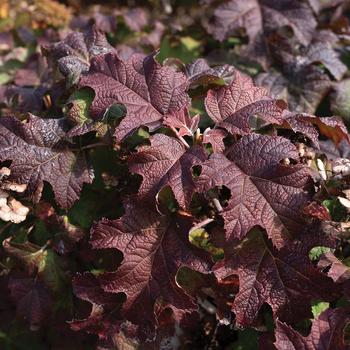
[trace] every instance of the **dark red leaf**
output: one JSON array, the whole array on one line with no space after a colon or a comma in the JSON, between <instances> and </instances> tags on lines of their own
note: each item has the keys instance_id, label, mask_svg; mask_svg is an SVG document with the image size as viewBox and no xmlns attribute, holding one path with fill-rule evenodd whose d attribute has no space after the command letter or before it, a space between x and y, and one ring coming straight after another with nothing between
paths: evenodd
<instances>
[{"instance_id":1,"label":"dark red leaf","mask_svg":"<svg viewBox=\"0 0 350 350\"><path fill-rule=\"evenodd\" d=\"M42 119L35 116L31 115L26 123L20 121L12 117L2 117L0 120L0 161L11 160L11 173L9 180L19 184L26 184L28 193L34 196L36 202L40 199L44 181L49 182L52 186L56 200L62 208L67 209L79 198L83 183L91 183L93 178L93 173L83 154L76 154L69 149L69 144L64 142L66 129L65 121L61 119Z\"/></svg>"},{"instance_id":2,"label":"dark red leaf","mask_svg":"<svg viewBox=\"0 0 350 350\"><path fill-rule=\"evenodd\" d=\"M267 91L260 87L256 87L250 77L243 75L236 71L235 78L231 84L220 88L216 90L209 90L205 102L206 109L211 119L215 122L217 127L221 127L233 134L248 134L251 130L249 117L256 116L261 118L266 122L278 124L283 124L282 112L287 108L286 103L281 100L272 100L267 95Z\"/></svg>"},{"instance_id":3,"label":"dark red leaf","mask_svg":"<svg viewBox=\"0 0 350 350\"><path fill-rule=\"evenodd\" d=\"M187 79L183 73L177 72L170 67L162 66L156 62L153 56L148 56L142 61L141 55L134 55L126 61L121 60L117 55L108 54L107 55L98 57L93 60L91 68L88 74L82 77L80 81L80 86L88 86L94 89L95 93L95 97L90 108L91 116L95 119L101 119L106 110L113 104L120 103L126 107L127 111L126 117L122 120L114 133L118 143L123 139L142 125L149 127L152 130L160 126L161 121L165 115L175 113L188 105L189 98L186 92L188 85Z\"/></svg>"},{"instance_id":4,"label":"dark red leaf","mask_svg":"<svg viewBox=\"0 0 350 350\"><path fill-rule=\"evenodd\" d=\"M325 207L318 203L314 201L309 204L302 209L303 214L310 217L315 218L322 221L322 220L331 221L331 217L329 212Z\"/></svg>"},{"instance_id":5,"label":"dark red leaf","mask_svg":"<svg viewBox=\"0 0 350 350\"><path fill-rule=\"evenodd\" d=\"M117 271L105 273L99 277L102 287L106 292L115 293L125 292L127 299L123 306L125 317L135 324L142 325L147 328L154 327L155 318L153 310L155 303L159 301L163 305L172 309L176 318L180 321L184 314L195 309L195 302L177 286L175 278L177 271L182 265L203 272L208 272L211 265L210 260L204 252L190 244L188 240L188 234L191 222L184 218L172 219L161 215L147 208L136 208L130 204L126 204L126 214L121 219L112 221L108 220L102 220L93 228L92 233L91 243L95 249L110 248L116 248L123 253L124 259Z\"/></svg>"},{"instance_id":6,"label":"dark red leaf","mask_svg":"<svg viewBox=\"0 0 350 350\"><path fill-rule=\"evenodd\" d=\"M275 347L279 350L348 350L350 347L344 343L344 336L343 332L344 328L350 321L350 312L349 308L339 308L335 309L328 309L322 313L320 315L313 323L312 326L311 331L308 337L304 337L289 326L277 320L276 337Z\"/></svg>"},{"instance_id":7,"label":"dark red leaf","mask_svg":"<svg viewBox=\"0 0 350 350\"><path fill-rule=\"evenodd\" d=\"M143 181L138 194L141 198L145 198L153 203L160 190L165 186L170 186L180 206L186 209L189 205L195 188L191 170L192 166L202 163L207 157L203 148L199 146L193 146L188 150L176 139L160 134L156 134L150 138L151 145L140 148L137 154L132 155L129 159L129 168L131 172L139 174L143 176Z\"/></svg>"},{"instance_id":8,"label":"dark red leaf","mask_svg":"<svg viewBox=\"0 0 350 350\"><path fill-rule=\"evenodd\" d=\"M296 148L290 141L280 137L272 137L253 134L245 137L231 147L226 156L222 154L215 154L207 161L202 164L202 172L198 181L199 188L208 190L215 186L227 186L231 192L231 197L228 206L224 208L222 215L225 221L226 238L231 240L235 238L242 239L253 226L258 225L266 229L269 236L277 247L281 247L292 238L293 234L302 232L304 223L300 216L300 208L306 204L309 197L305 187L309 182L309 172L307 168L301 165L290 166L279 164L285 158L298 159Z\"/></svg>"},{"instance_id":9,"label":"dark red leaf","mask_svg":"<svg viewBox=\"0 0 350 350\"><path fill-rule=\"evenodd\" d=\"M77 83L81 74L87 72L90 67L90 62L93 57L115 51L115 50L108 42L105 36L106 35L94 26L84 33L76 32L70 34L63 40L57 43L51 44L43 48L44 53L53 63L58 65L60 71L64 76L68 77L71 83Z\"/></svg>"},{"instance_id":10,"label":"dark red leaf","mask_svg":"<svg viewBox=\"0 0 350 350\"><path fill-rule=\"evenodd\" d=\"M261 232L253 232L248 237L236 250L235 254L223 262L218 263L215 272L216 276L221 280L232 275L239 275L240 289L236 296L232 309L236 316L236 322L239 327L245 327L252 325L257 316L260 309L264 303L268 303L271 307L275 318L290 322L294 322L311 316L311 310L310 303L312 299L331 300L336 298L336 289L332 280L313 266L308 257L308 252L314 244L314 236L309 234L302 237L302 241L295 241L287 247L277 251L263 236Z\"/></svg>"},{"instance_id":11,"label":"dark red leaf","mask_svg":"<svg viewBox=\"0 0 350 350\"><path fill-rule=\"evenodd\" d=\"M52 300L48 291L41 281L36 278L18 277L12 277L9 282L9 287L12 298L16 301L17 314L25 319L29 322L31 330L36 331L49 316L51 312Z\"/></svg>"}]
</instances>

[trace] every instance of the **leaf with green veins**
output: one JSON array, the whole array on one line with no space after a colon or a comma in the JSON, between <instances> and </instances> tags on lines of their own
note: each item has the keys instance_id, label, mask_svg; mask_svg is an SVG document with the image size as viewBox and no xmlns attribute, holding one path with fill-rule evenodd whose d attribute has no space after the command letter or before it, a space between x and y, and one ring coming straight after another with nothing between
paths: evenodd
<instances>
[{"instance_id":1,"label":"leaf with green veins","mask_svg":"<svg viewBox=\"0 0 350 350\"><path fill-rule=\"evenodd\" d=\"M330 304L328 302L324 302L319 300L313 300L312 303L312 310L313 318L315 319L324 311L328 308Z\"/></svg>"}]
</instances>

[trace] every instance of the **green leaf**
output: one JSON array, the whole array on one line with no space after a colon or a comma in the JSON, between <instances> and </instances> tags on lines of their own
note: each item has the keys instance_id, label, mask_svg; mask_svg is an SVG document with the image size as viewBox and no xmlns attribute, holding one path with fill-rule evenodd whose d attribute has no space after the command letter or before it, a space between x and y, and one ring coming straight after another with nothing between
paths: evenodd
<instances>
[{"instance_id":1,"label":"green leaf","mask_svg":"<svg viewBox=\"0 0 350 350\"><path fill-rule=\"evenodd\" d=\"M191 37L183 37L179 39L166 36L163 40L161 44L160 51L157 57L158 62L163 62L165 58L178 58L185 63L189 63L196 58L200 56L200 51L201 43Z\"/></svg>"},{"instance_id":2,"label":"green leaf","mask_svg":"<svg viewBox=\"0 0 350 350\"><path fill-rule=\"evenodd\" d=\"M236 341L233 345L232 350L254 350L259 349L258 339L258 335L257 332L251 329L247 329L240 331L239 329L238 334L238 341Z\"/></svg>"},{"instance_id":3,"label":"green leaf","mask_svg":"<svg viewBox=\"0 0 350 350\"><path fill-rule=\"evenodd\" d=\"M214 260L219 260L223 258L224 257L224 253L223 249L215 247L209 240L209 236L208 232L204 229L203 228L199 228L199 229L192 230L189 235L189 241L194 245L209 252L209 253L213 255Z\"/></svg>"},{"instance_id":4,"label":"green leaf","mask_svg":"<svg viewBox=\"0 0 350 350\"><path fill-rule=\"evenodd\" d=\"M324 302L319 300L316 300L312 301L312 313L315 320L323 311L325 311L328 307L329 309L329 304L328 302Z\"/></svg>"},{"instance_id":5,"label":"green leaf","mask_svg":"<svg viewBox=\"0 0 350 350\"><path fill-rule=\"evenodd\" d=\"M334 197L336 198L328 199L324 200L322 203L329 211L333 220L336 221L342 221L346 214L346 208L343 206L341 204L338 199L338 198Z\"/></svg>"},{"instance_id":6,"label":"green leaf","mask_svg":"<svg viewBox=\"0 0 350 350\"><path fill-rule=\"evenodd\" d=\"M52 291L57 292L61 290L65 285L66 281L66 277L62 268L62 262L60 258L53 250L49 249L45 251L45 258L41 262L38 271L41 275L46 284Z\"/></svg>"},{"instance_id":7,"label":"green leaf","mask_svg":"<svg viewBox=\"0 0 350 350\"><path fill-rule=\"evenodd\" d=\"M330 248L321 246L316 246L311 249L309 253L309 257L311 261L317 261L323 253L330 252L331 250Z\"/></svg>"},{"instance_id":8,"label":"green leaf","mask_svg":"<svg viewBox=\"0 0 350 350\"><path fill-rule=\"evenodd\" d=\"M65 112L66 117L74 121L79 124L80 124L92 121L89 115L89 109L95 95L93 90L89 88L84 88L74 92L69 98L67 102L63 108L64 114Z\"/></svg>"}]
</instances>

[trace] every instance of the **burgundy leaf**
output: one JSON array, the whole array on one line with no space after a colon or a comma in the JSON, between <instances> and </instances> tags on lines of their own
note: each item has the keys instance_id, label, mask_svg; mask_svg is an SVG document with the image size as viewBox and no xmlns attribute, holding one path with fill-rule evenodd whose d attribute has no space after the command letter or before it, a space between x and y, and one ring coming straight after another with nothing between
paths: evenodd
<instances>
[{"instance_id":1,"label":"burgundy leaf","mask_svg":"<svg viewBox=\"0 0 350 350\"><path fill-rule=\"evenodd\" d=\"M350 144L345 140L341 141L337 146L332 140L327 140L325 141L320 141L320 152L326 155L329 161L330 160L335 160L338 158L349 158L350 156Z\"/></svg>"},{"instance_id":2,"label":"burgundy leaf","mask_svg":"<svg viewBox=\"0 0 350 350\"><path fill-rule=\"evenodd\" d=\"M75 295L84 300L94 304L102 306L111 308L116 307L116 305L120 304L120 298L116 294L104 292L102 288L99 286L99 282L97 278L93 275L89 273L85 273L76 275L73 280L73 288Z\"/></svg>"},{"instance_id":3,"label":"burgundy leaf","mask_svg":"<svg viewBox=\"0 0 350 350\"><path fill-rule=\"evenodd\" d=\"M306 53L306 57L309 63L320 63L324 65L334 77L337 80L341 80L348 68L339 60L337 53L333 49L330 43L326 42L315 42L309 47Z\"/></svg>"},{"instance_id":4,"label":"burgundy leaf","mask_svg":"<svg viewBox=\"0 0 350 350\"><path fill-rule=\"evenodd\" d=\"M332 280L313 266L308 257L308 251L313 245L308 240L314 241L313 235L308 234L302 237L302 241L295 241L287 247L277 251L263 236L261 232L253 232L236 250L234 255L219 263L214 267L216 276L221 280L232 275L239 275L240 289L234 300L233 311L236 316L236 322L239 327L245 327L252 325L257 316L260 309L264 303L268 303L271 307L275 318L281 319L288 322L294 322L311 316L311 300L316 298L327 300L336 298L336 289Z\"/></svg>"},{"instance_id":5,"label":"burgundy leaf","mask_svg":"<svg viewBox=\"0 0 350 350\"><path fill-rule=\"evenodd\" d=\"M246 31L249 38L253 40L262 29L262 19L260 6L257 0L240 1L238 0L232 0L227 2L226 2L216 8L211 22L208 27L208 31L218 40L223 41L232 35L237 33L239 29L244 28Z\"/></svg>"},{"instance_id":6,"label":"burgundy leaf","mask_svg":"<svg viewBox=\"0 0 350 350\"><path fill-rule=\"evenodd\" d=\"M210 143L213 149L213 153L220 153L224 151L225 147L224 143L224 139L227 135L226 131L221 129L212 129L208 128L204 131L203 136L203 143L206 144Z\"/></svg>"},{"instance_id":7,"label":"burgundy leaf","mask_svg":"<svg viewBox=\"0 0 350 350\"><path fill-rule=\"evenodd\" d=\"M332 85L330 80L327 74L323 72L320 68L312 65L298 65L296 61L286 62L287 68L283 74L272 71L265 73L260 73L255 80L258 86L263 86L269 90L273 98L279 98L287 100L290 111L314 113L322 100L330 90Z\"/></svg>"},{"instance_id":8,"label":"burgundy leaf","mask_svg":"<svg viewBox=\"0 0 350 350\"><path fill-rule=\"evenodd\" d=\"M126 11L123 12L123 17L126 23L131 30L138 32L140 31L148 24L149 20L149 14L147 11L147 9L139 7L134 7L136 8L131 8Z\"/></svg>"},{"instance_id":9,"label":"burgundy leaf","mask_svg":"<svg viewBox=\"0 0 350 350\"><path fill-rule=\"evenodd\" d=\"M203 85L216 84L221 85L230 83L234 77L236 71L234 67L226 64L222 66L219 66L211 68L205 59L197 59L186 66L185 69L186 75L191 84L191 88L198 85Z\"/></svg>"},{"instance_id":10,"label":"burgundy leaf","mask_svg":"<svg viewBox=\"0 0 350 350\"><path fill-rule=\"evenodd\" d=\"M350 79L342 79L344 80L338 82L334 84L333 89L334 90L330 96L330 98L331 110L334 115L336 115L340 116L346 120L349 120L349 107L348 103L350 87Z\"/></svg>"},{"instance_id":11,"label":"burgundy leaf","mask_svg":"<svg viewBox=\"0 0 350 350\"><path fill-rule=\"evenodd\" d=\"M225 222L226 237L231 241L235 238L242 239L253 226L258 225L266 229L268 234L275 246L281 247L296 233L302 232L304 223L300 216L300 210L307 202L309 196L305 188L309 181L309 170L302 165L288 166L279 163L286 158L298 159L296 148L290 141L280 137L262 136L254 134L244 137L230 148L226 156L222 154L213 154L209 160L202 164L202 172L198 181L198 185L202 189L208 190L215 186L227 186L231 192L231 198L227 207L221 212Z\"/></svg>"},{"instance_id":12,"label":"burgundy leaf","mask_svg":"<svg viewBox=\"0 0 350 350\"><path fill-rule=\"evenodd\" d=\"M127 203L125 216L118 220L102 220L93 228L92 233L91 243L95 249L110 248L116 248L123 253L124 259L117 271L105 273L99 278L103 289L107 292L115 293L124 292L128 298L122 307L126 317L135 324L145 325L154 323L154 316L153 307L157 301L172 309L176 318L181 319L184 313L195 309L195 304L176 284L175 277L178 270L182 265L203 272L208 272L211 264L205 253L188 242L188 233L192 223L184 218L170 218L162 216L146 207L139 208Z\"/></svg>"},{"instance_id":13,"label":"burgundy leaf","mask_svg":"<svg viewBox=\"0 0 350 350\"><path fill-rule=\"evenodd\" d=\"M118 103L124 104L128 113L117 128L115 134L118 143L138 128L143 125L148 127L152 130L159 126L163 116L179 111L188 104L189 98L186 92L188 83L184 73L174 71L171 67L163 66L156 62L153 56L148 56L141 62L141 55L134 55L126 61L121 60L118 56L111 54L98 57L93 60L91 68L88 74L82 77L80 84L82 86L88 86L94 89L95 93L95 97L90 109L91 115L94 119L101 119L105 111L112 105Z\"/></svg>"},{"instance_id":14,"label":"burgundy leaf","mask_svg":"<svg viewBox=\"0 0 350 350\"><path fill-rule=\"evenodd\" d=\"M9 287L12 297L16 303L17 314L30 322L30 328L34 331L38 329L49 316L51 312L52 300L50 295L47 289L42 282L35 278L19 277L12 277L9 282Z\"/></svg>"},{"instance_id":15,"label":"burgundy leaf","mask_svg":"<svg viewBox=\"0 0 350 350\"><path fill-rule=\"evenodd\" d=\"M50 58L55 63L57 63L61 73L69 78L72 83L77 83L81 74L88 71L90 66L90 62L93 57L110 52L115 50L108 42L103 32L98 30L94 25L90 29L83 33L79 32L75 32L68 35L64 40L57 43L51 44L43 48L44 54Z\"/></svg>"},{"instance_id":16,"label":"burgundy leaf","mask_svg":"<svg viewBox=\"0 0 350 350\"><path fill-rule=\"evenodd\" d=\"M287 106L282 100L273 100L267 97L267 91L263 88L254 86L252 79L250 77L243 75L236 71L235 78L231 84L220 88L216 90L209 90L205 102L206 110L213 121L217 123L216 126L224 128L231 133L246 134L251 130L249 117L254 116L260 117L265 121L271 123L282 124L282 112Z\"/></svg>"},{"instance_id":17,"label":"burgundy leaf","mask_svg":"<svg viewBox=\"0 0 350 350\"><path fill-rule=\"evenodd\" d=\"M164 186L170 186L180 206L186 208L189 206L195 187L191 171L192 166L200 164L207 158L206 154L203 148L199 146L193 146L187 150L184 147L178 140L161 134L157 134L151 137L151 145L140 148L137 154L132 155L129 159L129 168L131 172L139 174L143 176L143 181L139 191L139 196L147 198L152 203L159 192Z\"/></svg>"},{"instance_id":18,"label":"burgundy leaf","mask_svg":"<svg viewBox=\"0 0 350 350\"><path fill-rule=\"evenodd\" d=\"M318 266L321 268L329 268L327 275L332 278L334 282L341 283L346 281L350 279L350 268L341 262L334 254L330 252L326 252L326 253L322 255L319 261Z\"/></svg>"},{"instance_id":19,"label":"burgundy leaf","mask_svg":"<svg viewBox=\"0 0 350 350\"><path fill-rule=\"evenodd\" d=\"M296 119L299 125L305 124L305 126L316 125L319 129L320 133L333 141L337 146L342 140L346 140L350 144L350 136L344 123L341 118L337 117L316 117L312 115L304 113L298 113L292 114L286 114L286 121L292 126ZM311 139L312 134L310 134Z\"/></svg>"},{"instance_id":20,"label":"burgundy leaf","mask_svg":"<svg viewBox=\"0 0 350 350\"><path fill-rule=\"evenodd\" d=\"M5 86L0 86L0 97L2 102L8 106L13 107L15 106L18 111L22 113L32 112L30 113L39 112L44 111L44 97L47 89L42 86L36 87L20 87L13 85L9 85Z\"/></svg>"},{"instance_id":21,"label":"burgundy leaf","mask_svg":"<svg viewBox=\"0 0 350 350\"><path fill-rule=\"evenodd\" d=\"M350 347L344 343L344 336L343 332L345 327L350 321L350 316L349 308L338 308L336 309L328 309L320 314L318 318L313 321L311 331L308 337L304 337L289 326L277 320L276 335L276 340L275 345L278 350L348 350Z\"/></svg>"},{"instance_id":22,"label":"burgundy leaf","mask_svg":"<svg viewBox=\"0 0 350 350\"><path fill-rule=\"evenodd\" d=\"M193 136L198 127L200 119L200 115L198 115L191 117L189 113L188 108L185 108L172 114L165 115L163 124L172 128L178 129L178 134L181 136Z\"/></svg>"},{"instance_id":23,"label":"burgundy leaf","mask_svg":"<svg viewBox=\"0 0 350 350\"><path fill-rule=\"evenodd\" d=\"M331 221L331 217L329 211L322 205L314 201L313 201L302 209L303 214L310 217L315 218L319 220Z\"/></svg>"},{"instance_id":24,"label":"burgundy leaf","mask_svg":"<svg viewBox=\"0 0 350 350\"><path fill-rule=\"evenodd\" d=\"M63 209L69 209L78 198L84 183L91 183L93 178L92 170L88 165L84 155L72 152L64 141L66 127L63 119L42 119L31 115L26 124L12 117L4 117L0 119L0 161L11 160L11 173L9 180L21 184L26 184L28 193L34 195L35 199L39 201L44 180L48 182L52 185L56 200Z\"/></svg>"},{"instance_id":25,"label":"burgundy leaf","mask_svg":"<svg viewBox=\"0 0 350 350\"><path fill-rule=\"evenodd\" d=\"M285 123L288 125L286 126L294 131L292 132L298 132L304 135L310 139L315 147L319 149L319 139L318 141L319 134L317 130L311 123L305 122L305 121L302 117L297 115L293 115L289 116L287 115L285 119Z\"/></svg>"},{"instance_id":26,"label":"burgundy leaf","mask_svg":"<svg viewBox=\"0 0 350 350\"><path fill-rule=\"evenodd\" d=\"M245 56L258 62L265 68L269 60L268 37L282 28L289 27L293 32L294 36L298 43L306 46L311 42L312 38L313 32L317 24L313 15L312 11L307 4L297 0L250 0L246 1L232 0L223 3L216 8L212 19L207 28L209 32L217 39L222 41L233 35L240 34L239 30L243 28L249 40L249 44L244 53Z\"/></svg>"}]
</instances>

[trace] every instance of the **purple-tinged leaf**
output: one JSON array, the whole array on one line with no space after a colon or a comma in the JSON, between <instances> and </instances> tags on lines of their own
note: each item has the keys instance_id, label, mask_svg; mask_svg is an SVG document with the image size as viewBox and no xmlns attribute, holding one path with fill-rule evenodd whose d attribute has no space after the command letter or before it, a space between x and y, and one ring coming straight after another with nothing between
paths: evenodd
<instances>
[{"instance_id":1,"label":"purple-tinged leaf","mask_svg":"<svg viewBox=\"0 0 350 350\"><path fill-rule=\"evenodd\" d=\"M9 287L12 297L15 301L17 314L25 319L29 322L31 331L37 331L43 324L46 319L50 316L52 303L51 297L47 289L43 283L36 278L18 277L12 277L9 282Z\"/></svg>"},{"instance_id":2,"label":"purple-tinged leaf","mask_svg":"<svg viewBox=\"0 0 350 350\"><path fill-rule=\"evenodd\" d=\"M116 129L115 134L118 143L141 126L147 126L151 131L160 126L162 120L165 115L175 113L183 109L189 102L189 98L186 92L188 85L187 79L183 73L174 71L171 67L162 66L156 62L153 56L149 56L142 60L142 55L134 55L126 61L121 60L117 55L108 54L94 59L90 70L88 74L82 77L80 84L82 86L90 86L95 92L95 97L90 108L91 116L95 119L101 119L106 110L112 105L118 103L123 104L127 110L126 116Z\"/></svg>"},{"instance_id":3,"label":"purple-tinged leaf","mask_svg":"<svg viewBox=\"0 0 350 350\"><path fill-rule=\"evenodd\" d=\"M4 117L0 119L0 161L11 160L11 172L9 180L21 184L26 184L28 193L34 196L36 202L40 199L44 181L49 182L52 186L57 203L64 209L69 209L78 198L84 183L91 183L93 178L93 173L86 160L83 154L76 154L70 150L68 144L64 142L66 127L63 119L42 119L31 115L26 123L20 121L12 117Z\"/></svg>"},{"instance_id":4,"label":"purple-tinged leaf","mask_svg":"<svg viewBox=\"0 0 350 350\"><path fill-rule=\"evenodd\" d=\"M153 309L156 302L172 309L176 318L180 320L185 313L195 309L195 305L192 299L177 286L175 277L178 270L182 265L204 273L209 271L211 263L206 253L190 244L188 240L188 233L192 223L186 217L169 218L149 209L145 205L142 209L127 203L125 210L125 214L121 219L112 221L104 219L92 228L91 244L96 249L115 248L121 251L124 256L123 262L115 272L104 273L99 279L103 289L110 293L126 293L127 299L123 306L124 316L135 324L143 325L150 328L154 327L155 317Z\"/></svg>"},{"instance_id":5,"label":"purple-tinged leaf","mask_svg":"<svg viewBox=\"0 0 350 350\"><path fill-rule=\"evenodd\" d=\"M172 114L165 115L163 124L173 128L178 129L179 136L193 136L198 127L200 119L200 115L198 115L191 117L189 113L188 108L185 108Z\"/></svg>"},{"instance_id":6,"label":"purple-tinged leaf","mask_svg":"<svg viewBox=\"0 0 350 350\"><path fill-rule=\"evenodd\" d=\"M334 254L330 252L327 252L323 255L322 255L318 264L318 267L325 269L329 269L327 273L328 276L332 278L334 282L341 283L350 280L350 268L341 262L338 258L334 256Z\"/></svg>"},{"instance_id":7,"label":"purple-tinged leaf","mask_svg":"<svg viewBox=\"0 0 350 350\"><path fill-rule=\"evenodd\" d=\"M227 136L227 132L225 130L221 129L211 129L209 128L204 131L203 136L203 144L211 144L213 151L213 153L221 153L223 152L225 148L224 141L223 141L226 136Z\"/></svg>"},{"instance_id":8,"label":"purple-tinged leaf","mask_svg":"<svg viewBox=\"0 0 350 350\"><path fill-rule=\"evenodd\" d=\"M184 208L188 207L195 189L195 185L192 177L191 168L196 165L200 164L208 158L203 148L199 146L193 146L188 150L176 139L160 134L156 134L150 138L151 145L140 148L137 154L132 155L129 159L129 168L131 172L142 175L143 181L138 196L147 200L153 203L157 195L162 188L166 186L170 186L180 206Z\"/></svg>"},{"instance_id":9,"label":"purple-tinged leaf","mask_svg":"<svg viewBox=\"0 0 350 350\"><path fill-rule=\"evenodd\" d=\"M281 137L262 136L254 134L244 137L230 148L226 156L222 154L213 154L210 159L202 164L202 172L198 180L198 186L203 190L208 190L216 186L226 186L231 192L231 198L228 205L221 214L225 222L226 236L228 240L242 239L253 226L258 225L265 229L276 247L282 247L292 238L295 233L301 233L305 227L300 215L300 210L307 202L310 197L306 188L310 181L308 169L301 165L288 166L280 163L285 158L298 159L297 150L291 142Z\"/></svg>"},{"instance_id":10,"label":"purple-tinged leaf","mask_svg":"<svg viewBox=\"0 0 350 350\"><path fill-rule=\"evenodd\" d=\"M267 95L267 91L263 88L254 86L252 79L250 77L243 75L236 71L235 78L231 84L220 88L216 90L209 90L205 102L205 106L208 113L212 120L217 123L216 126L221 127L233 134L247 134L251 132L250 121L250 117L256 116L260 117L266 122L279 124L283 123L282 113L287 107L286 103L281 100L272 100Z\"/></svg>"},{"instance_id":11,"label":"purple-tinged leaf","mask_svg":"<svg viewBox=\"0 0 350 350\"><path fill-rule=\"evenodd\" d=\"M312 65L308 65L300 67L297 64L287 63L288 68L284 74L271 71L259 74L255 80L256 84L260 86L263 86L269 90L273 98L278 98L285 99L288 103L289 109L294 112L301 112L314 113L319 104L330 90L332 85L328 75L323 72L320 68Z\"/></svg>"},{"instance_id":12,"label":"purple-tinged leaf","mask_svg":"<svg viewBox=\"0 0 350 350\"><path fill-rule=\"evenodd\" d=\"M90 29L83 33L79 32L75 32L70 34L62 41L43 47L44 54L55 63L57 62L60 72L65 76L69 78L71 84L77 83L81 74L87 72L90 67L90 62L93 57L115 51L115 50L108 42L104 33L98 30L93 25Z\"/></svg>"},{"instance_id":13,"label":"purple-tinged leaf","mask_svg":"<svg viewBox=\"0 0 350 350\"><path fill-rule=\"evenodd\" d=\"M328 309L319 315L319 317L315 320L313 322L310 334L305 338L292 328L281 321L277 320L276 335L276 340L275 345L278 350L349 350L349 345L344 343L344 328L350 321L350 312L349 308L339 308L335 309Z\"/></svg>"},{"instance_id":14,"label":"purple-tinged leaf","mask_svg":"<svg viewBox=\"0 0 350 350\"><path fill-rule=\"evenodd\" d=\"M219 280L235 275L239 275L240 289L235 298L232 309L236 316L236 324L240 327L246 327L252 325L257 317L259 311L264 303L268 303L272 309L274 317L287 322L294 322L311 316L311 308L310 303L312 299L334 300L337 296L335 285L332 280L313 266L308 256L308 252L315 244L313 234L305 234L300 241L295 241L285 248L277 250L264 238L262 233L253 231L242 244L237 247L233 255L218 263L214 268L215 274Z\"/></svg>"},{"instance_id":15,"label":"purple-tinged leaf","mask_svg":"<svg viewBox=\"0 0 350 350\"><path fill-rule=\"evenodd\" d=\"M226 64L221 66L217 66L212 68L210 67L205 59L197 59L186 66L185 69L186 75L191 84L191 87L194 87L198 85L206 85L213 84L222 85L231 83L236 71L234 67Z\"/></svg>"}]
</instances>

